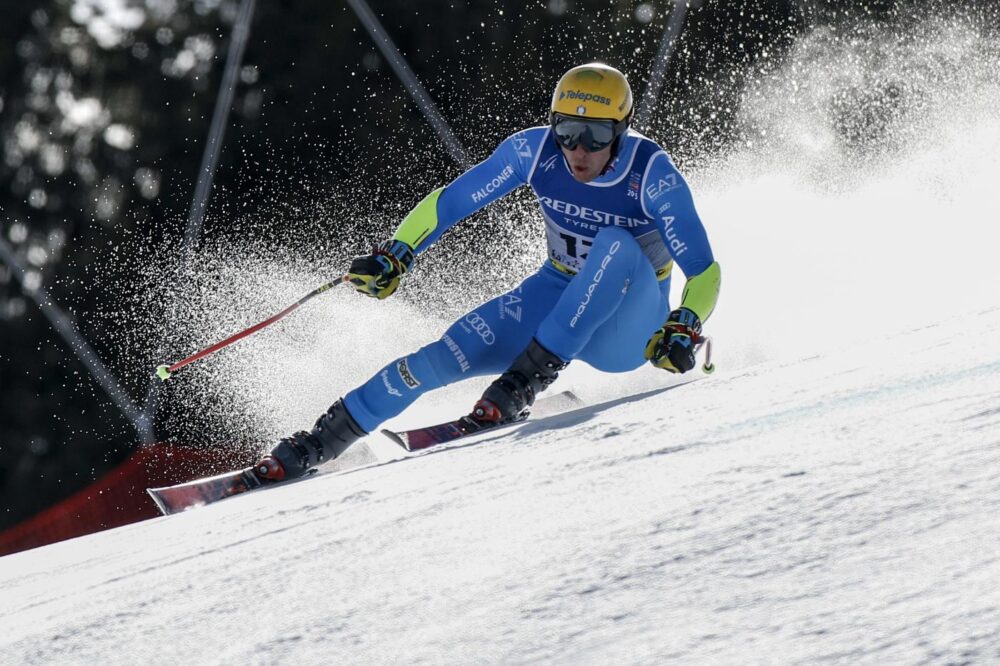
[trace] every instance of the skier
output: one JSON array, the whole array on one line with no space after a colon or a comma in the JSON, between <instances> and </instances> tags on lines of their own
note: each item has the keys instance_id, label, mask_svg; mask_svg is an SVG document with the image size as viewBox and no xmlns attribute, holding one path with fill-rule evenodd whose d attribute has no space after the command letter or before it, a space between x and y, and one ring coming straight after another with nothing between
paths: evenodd
<instances>
[{"instance_id":1,"label":"skier","mask_svg":"<svg viewBox=\"0 0 1000 666\"><path fill-rule=\"evenodd\" d=\"M549 256L542 267L513 290L484 303L453 323L439 340L394 361L331 406L311 430L282 439L256 467L258 476L274 480L299 477L312 467L337 456L428 391L473 376L501 373L474 406L470 417L480 423L503 423L523 412L571 360L579 359L604 372L626 372L648 362L669 372L684 373L695 367L695 347L703 322L716 307L721 275L686 183L663 148L629 127L633 109L632 93L625 75L608 65L593 63L572 68L559 80L552 99L549 125L526 129L505 139L490 157L424 198L403 220L393 237L352 262L347 276L359 292L382 300L392 294L419 254L434 244L450 226L522 185L532 186L544 219ZM673 263L677 262L687 278L679 308L670 311L668 300Z\"/></svg>"}]
</instances>

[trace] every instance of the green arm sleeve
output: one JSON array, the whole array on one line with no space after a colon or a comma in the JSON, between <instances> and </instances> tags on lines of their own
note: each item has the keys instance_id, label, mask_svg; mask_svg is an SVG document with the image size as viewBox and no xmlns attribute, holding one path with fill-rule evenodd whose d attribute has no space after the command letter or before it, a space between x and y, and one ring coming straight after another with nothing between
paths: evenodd
<instances>
[{"instance_id":1,"label":"green arm sleeve","mask_svg":"<svg viewBox=\"0 0 1000 666\"><path fill-rule=\"evenodd\" d=\"M431 192L407 214L393 236L394 240L402 241L416 252L420 244L429 237L438 226L437 201L445 188L441 187Z\"/></svg>"},{"instance_id":2,"label":"green arm sleeve","mask_svg":"<svg viewBox=\"0 0 1000 666\"><path fill-rule=\"evenodd\" d=\"M683 291L681 306L693 311L703 323L710 316L716 305L720 289L721 279L721 270L718 262L714 262L700 274L688 278Z\"/></svg>"}]
</instances>

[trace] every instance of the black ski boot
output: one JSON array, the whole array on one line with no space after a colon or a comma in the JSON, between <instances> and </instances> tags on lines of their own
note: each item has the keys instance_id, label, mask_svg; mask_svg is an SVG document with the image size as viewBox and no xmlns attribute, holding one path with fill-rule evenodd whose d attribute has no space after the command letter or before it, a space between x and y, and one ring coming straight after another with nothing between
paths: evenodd
<instances>
[{"instance_id":1,"label":"black ski boot","mask_svg":"<svg viewBox=\"0 0 1000 666\"><path fill-rule=\"evenodd\" d=\"M475 406L471 415L474 420L491 423L503 423L513 419L534 403L536 395L544 390L557 379L559 372L569 364L544 348L533 338L530 344L504 373L489 386Z\"/></svg>"},{"instance_id":2,"label":"black ski boot","mask_svg":"<svg viewBox=\"0 0 1000 666\"><path fill-rule=\"evenodd\" d=\"M255 467L255 472L259 477L276 481L300 477L313 467L340 455L355 442L368 434L357 424L344 405L342 400L338 400L317 421L310 432L301 431L280 440L268 456L262 459Z\"/></svg>"}]
</instances>

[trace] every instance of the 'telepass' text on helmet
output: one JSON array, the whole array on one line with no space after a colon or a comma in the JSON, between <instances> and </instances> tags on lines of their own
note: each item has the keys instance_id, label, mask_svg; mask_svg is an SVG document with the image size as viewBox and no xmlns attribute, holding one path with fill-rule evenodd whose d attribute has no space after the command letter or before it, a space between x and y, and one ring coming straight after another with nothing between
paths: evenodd
<instances>
[{"instance_id":1,"label":"'telepass' text on helmet","mask_svg":"<svg viewBox=\"0 0 1000 666\"><path fill-rule=\"evenodd\" d=\"M625 76L619 70L601 63L590 63L572 68L562 76L557 85L552 99L551 112L569 116L598 119L626 120L631 114L633 105L631 89Z\"/></svg>"}]
</instances>

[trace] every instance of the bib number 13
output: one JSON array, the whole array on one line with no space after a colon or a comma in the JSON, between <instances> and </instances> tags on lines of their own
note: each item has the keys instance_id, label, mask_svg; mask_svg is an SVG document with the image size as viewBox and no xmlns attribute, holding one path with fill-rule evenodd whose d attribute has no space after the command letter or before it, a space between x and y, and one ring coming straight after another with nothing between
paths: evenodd
<instances>
[{"instance_id":1,"label":"bib number 13","mask_svg":"<svg viewBox=\"0 0 1000 666\"><path fill-rule=\"evenodd\" d=\"M589 249L593 244L592 240L588 238L573 235L561 232L560 237L565 243L567 257L568 256L573 258L586 259L589 253Z\"/></svg>"}]
</instances>

